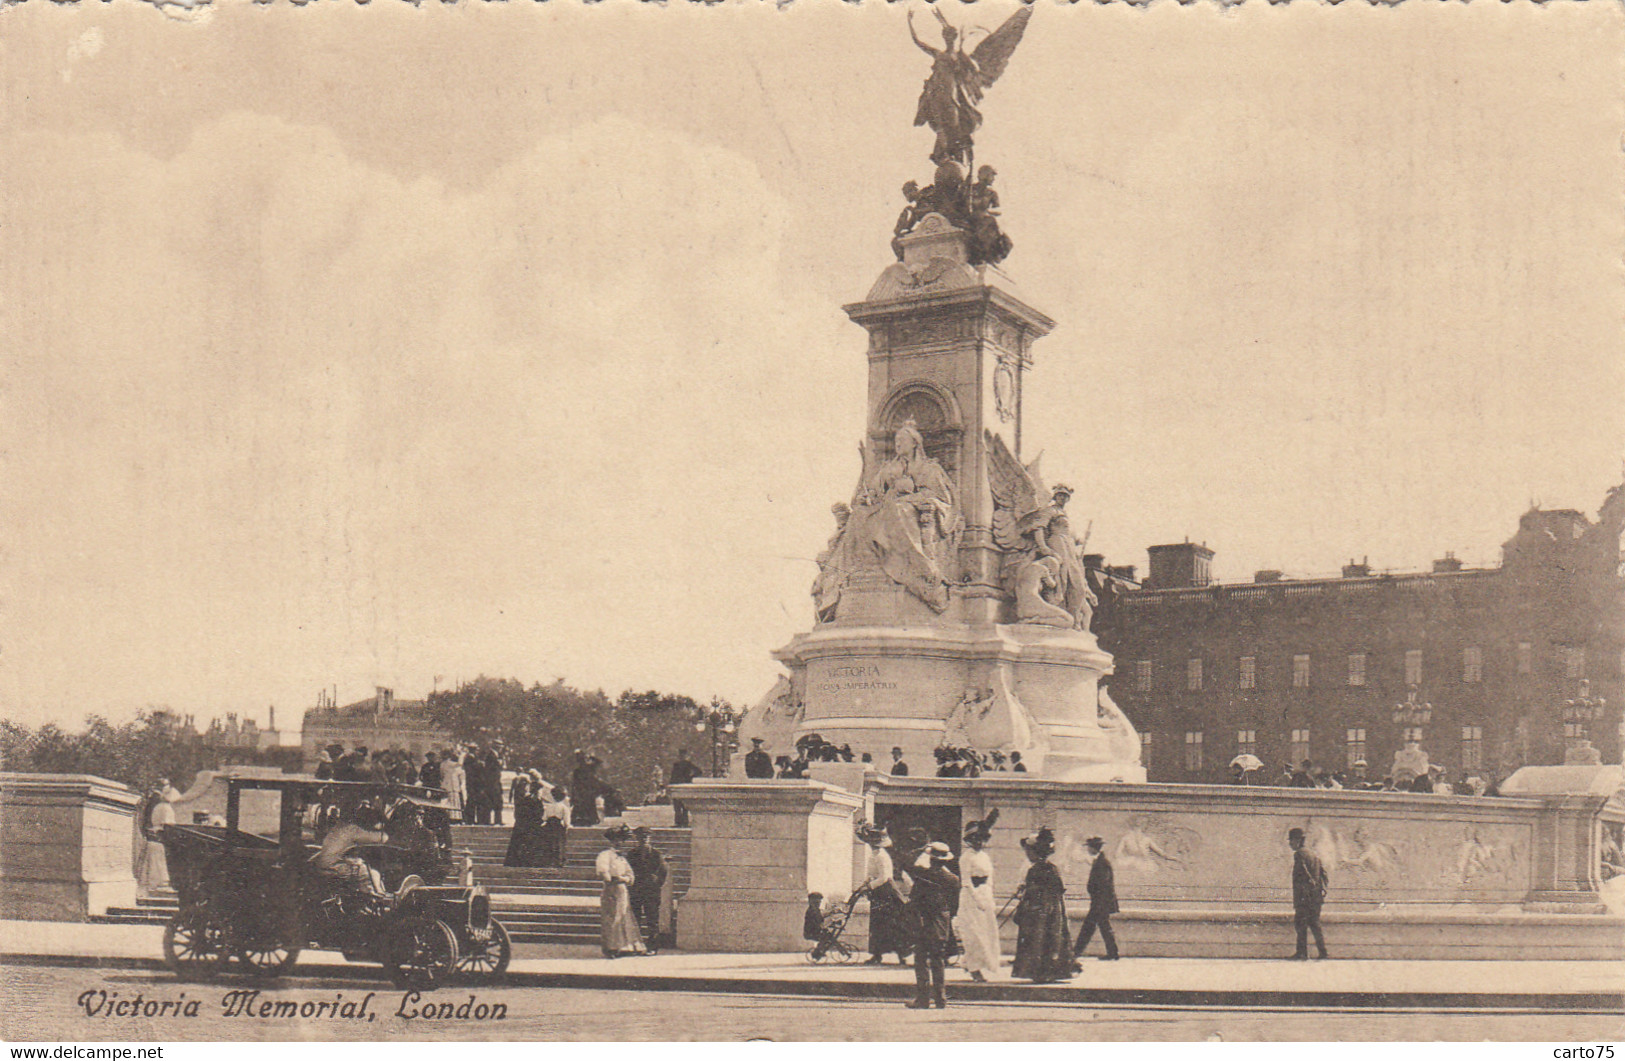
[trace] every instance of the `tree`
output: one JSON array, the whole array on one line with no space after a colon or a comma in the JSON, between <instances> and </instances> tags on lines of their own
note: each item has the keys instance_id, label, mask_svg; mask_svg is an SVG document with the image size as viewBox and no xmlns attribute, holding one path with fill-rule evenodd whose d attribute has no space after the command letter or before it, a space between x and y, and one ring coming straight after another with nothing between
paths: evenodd
<instances>
[{"instance_id":1,"label":"tree","mask_svg":"<svg viewBox=\"0 0 1625 1061\"><path fill-rule=\"evenodd\" d=\"M481 677L458 689L430 695L427 711L433 723L451 732L456 741L476 746L498 748L509 767L535 768L551 781L567 784L575 751L599 757L604 763L602 774L629 803L637 804L651 794L656 766L664 775L679 750L694 747L699 705L690 697L653 691L626 691L612 701L603 691L581 691L556 678L551 685L535 684L526 689L518 680Z\"/></svg>"}]
</instances>

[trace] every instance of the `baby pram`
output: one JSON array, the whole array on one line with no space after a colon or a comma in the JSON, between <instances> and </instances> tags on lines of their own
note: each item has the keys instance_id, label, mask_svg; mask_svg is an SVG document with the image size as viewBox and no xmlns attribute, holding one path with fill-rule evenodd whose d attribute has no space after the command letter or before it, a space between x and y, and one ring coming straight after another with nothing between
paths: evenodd
<instances>
[{"instance_id":1,"label":"baby pram","mask_svg":"<svg viewBox=\"0 0 1625 1061\"><path fill-rule=\"evenodd\" d=\"M845 903L834 903L831 910L825 914L817 933L814 939L814 944L807 954L807 960L814 964L848 964L855 958L857 951L840 938L848 922L857 901L867 894L866 889L860 888L852 894Z\"/></svg>"}]
</instances>

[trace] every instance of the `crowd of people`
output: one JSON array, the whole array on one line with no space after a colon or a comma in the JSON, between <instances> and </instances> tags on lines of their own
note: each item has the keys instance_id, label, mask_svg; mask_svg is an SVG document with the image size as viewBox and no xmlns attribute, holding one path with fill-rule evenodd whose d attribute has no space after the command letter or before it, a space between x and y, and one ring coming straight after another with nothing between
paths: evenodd
<instances>
[{"instance_id":1,"label":"crowd of people","mask_svg":"<svg viewBox=\"0 0 1625 1061\"><path fill-rule=\"evenodd\" d=\"M855 753L849 744L834 745L814 732L796 739L794 756L787 755L771 756L762 738L752 738L752 749L744 756L745 777L759 779L806 779L813 763L860 763L873 766L873 756L868 752ZM944 745L934 749L937 777L977 777L991 773L1028 771L1019 751L1004 752L1000 750L981 751L969 748ZM909 776L910 768L900 747L893 747L886 772L892 776Z\"/></svg>"},{"instance_id":2,"label":"crowd of people","mask_svg":"<svg viewBox=\"0 0 1625 1061\"><path fill-rule=\"evenodd\" d=\"M895 841L890 830L865 823L858 826L857 837L867 846L864 879L853 895L869 900L868 964L880 965L891 954L904 966L912 955L917 989L909 1008L945 1007L944 965L957 959L973 981L984 982L1003 965L999 928L1008 916L1017 924L1017 943L1010 969L1011 978L1042 984L1068 980L1082 972L1081 960L1097 933L1103 945L1102 962L1121 958L1110 918L1119 912L1114 870L1100 835L1084 841L1090 868L1085 888L1089 905L1076 939L1071 937L1066 906L1066 883L1051 859L1057 850L1054 832L1047 826L1019 840L1028 863L1022 884L1004 910L996 909L993 885L995 867L986 850L999 814L995 811L963 827L963 852L956 859L951 848L919 826L905 828ZM1291 958L1308 959L1307 940L1312 934L1319 959L1328 957L1319 916L1330 881L1325 865L1305 844L1302 829L1288 830L1297 947ZM851 908L829 905L819 893L811 893L803 932L819 954L834 946Z\"/></svg>"},{"instance_id":3,"label":"crowd of people","mask_svg":"<svg viewBox=\"0 0 1625 1061\"><path fill-rule=\"evenodd\" d=\"M1402 770L1390 773L1379 779L1370 776L1367 762L1363 759L1355 761L1350 772L1330 771L1306 758L1295 767L1286 763L1274 781L1257 780L1263 772L1262 764L1250 757L1238 757L1229 767L1230 783L1237 785L1272 785L1276 787L1317 788L1359 791L1405 792L1443 795L1500 796L1498 783L1476 775L1468 776L1452 781L1447 767L1434 763L1412 772Z\"/></svg>"}]
</instances>

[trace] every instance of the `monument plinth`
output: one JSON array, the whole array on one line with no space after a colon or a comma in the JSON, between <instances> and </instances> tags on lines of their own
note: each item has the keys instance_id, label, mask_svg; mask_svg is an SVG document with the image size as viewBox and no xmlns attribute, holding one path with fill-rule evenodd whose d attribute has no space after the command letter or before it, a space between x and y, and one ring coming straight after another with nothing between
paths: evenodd
<instances>
[{"instance_id":1,"label":"monument plinth","mask_svg":"<svg viewBox=\"0 0 1625 1061\"><path fill-rule=\"evenodd\" d=\"M916 770L929 774L937 747L1021 754L1030 773L1063 781L1143 781L1138 736L1098 687L1113 665L1088 628L1094 596L1066 515L1069 488L1044 489L1036 467L1020 463L1023 386L1035 343L1055 322L1026 302L996 264L975 261L973 232L929 212L896 239L899 261L885 269L864 300L844 308L868 333L868 416L861 478L850 502L835 506L837 524L813 588L816 625L774 654L790 673L746 718L743 737L761 737L772 754L789 754L796 739L810 733L883 761L898 746Z\"/></svg>"}]
</instances>

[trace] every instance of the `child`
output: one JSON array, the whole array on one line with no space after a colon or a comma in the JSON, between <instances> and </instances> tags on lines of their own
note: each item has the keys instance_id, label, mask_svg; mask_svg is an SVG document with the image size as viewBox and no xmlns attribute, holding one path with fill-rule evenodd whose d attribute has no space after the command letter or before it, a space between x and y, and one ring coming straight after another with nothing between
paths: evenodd
<instances>
[{"instance_id":1,"label":"child","mask_svg":"<svg viewBox=\"0 0 1625 1061\"><path fill-rule=\"evenodd\" d=\"M808 905L804 915L804 938L811 941L819 941L822 937L822 933L826 911L821 893L813 892L808 894Z\"/></svg>"}]
</instances>

